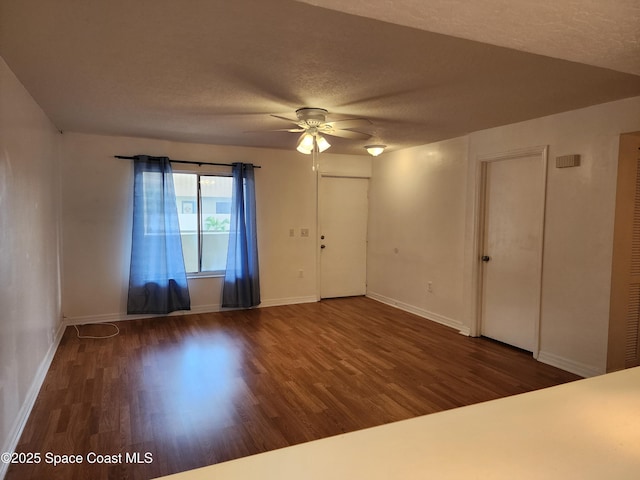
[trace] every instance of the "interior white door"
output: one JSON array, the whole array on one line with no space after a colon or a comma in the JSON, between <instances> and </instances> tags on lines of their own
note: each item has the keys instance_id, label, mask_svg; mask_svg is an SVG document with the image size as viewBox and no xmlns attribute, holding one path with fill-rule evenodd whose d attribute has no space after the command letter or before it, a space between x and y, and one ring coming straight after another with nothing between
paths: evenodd
<instances>
[{"instance_id":1,"label":"interior white door","mask_svg":"<svg viewBox=\"0 0 640 480\"><path fill-rule=\"evenodd\" d=\"M366 294L366 264L368 201L368 179L364 178L322 176L320 180L319 212L320 252L320 298L329 298L362 295Z\"/></svg>"},{"instance_id":2,"label":"interior white door","mask_svg":"<svg viewBox=\"0 0 640 480\"><path fill-rule=\"evenodd\" d=\"M514 346L536 353L540 306L542 250L542 238L544 215L544 182L546 167L541 154L525 157L505 159L486 163L484 216L484 242L483 246L481 334Z\"/></svg>"}]
</instances>

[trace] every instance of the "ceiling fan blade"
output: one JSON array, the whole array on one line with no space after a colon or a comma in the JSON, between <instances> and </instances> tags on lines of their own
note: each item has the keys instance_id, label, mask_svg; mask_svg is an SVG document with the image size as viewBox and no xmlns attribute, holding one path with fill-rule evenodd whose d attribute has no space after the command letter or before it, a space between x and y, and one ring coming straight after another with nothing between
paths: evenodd
<instances>
[{"instance_id":1,"label":"ceiling fan blade","mask_svg":"<svg viewBox=\"0 0 640 480\"><path fill-rule=\"evenodd\" d=\"M330 131L324 132L322 133L324 134L344 138L353 139L357 139L362 140L371 138L372 135L360 132L353 131L349 130L338 130L334 129Z\"/></svg>"},{"instance_id":2,"label":"ceiling fan blade","mask_svg":"<svg viewBox=\"0 0 640 480\"><path fill-rule=\"evenodd\" d=\"M326 123L336 129L345 129L358 128L368 126L373 124L370 120L363 118L356 118L354 119L349 119L332 121Z\"/></svg>"},{"instance_id":3,"label":"ceiling fan blade","mask_svg":"<svg viewBox=\"0 0 640 480\"><path fill-rule=\"evenodd\" d=\"M306 130L302 128L298 128L296 129L275 129L259 130L247 131L244 133L254 133L273 132L289 132L298 133L303 132Z\"/></svg>"},{"instance_id":4,"label":"ceiling fan blade","mask_svg":"<svg viewBox=\"0 0 640 480\"><path fill-rule=\"evenodd\" d=\"M295 119L296 120L292 119L277 115L271 114L272 117L276 118L298 125L299 120Z\"/></svg>"}]
</instances>

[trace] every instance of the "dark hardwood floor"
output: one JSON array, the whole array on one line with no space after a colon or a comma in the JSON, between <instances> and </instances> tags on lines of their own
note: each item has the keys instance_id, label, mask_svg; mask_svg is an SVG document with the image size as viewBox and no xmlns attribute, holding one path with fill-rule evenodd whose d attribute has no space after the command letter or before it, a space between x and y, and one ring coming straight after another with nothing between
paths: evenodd
<instances>
[{"instance_id":1,"label":"dark hardwood floor","mask_svg":"<svg viewBox=\"0 0 640 480\"><path fill-rule=\"evenodd\" d=\"M108 339L77 339L75 328L67 328L19 443L18 451L41 454L40 464L11 465L6 479L147 479L347 432L568 382L580 377L535 361L530 354L489 340L464 337L454 330L361 296L309 304L120 322L121 335ZM52 465L53 455L81 455L82 464ZM108 326L83 326L82 334L111 333ZM132 462L134 454L140 454L140 463ZM114 464L88 462L114 460ZM94 457L90 452L110 457Z\"/></svg>"}]
</instances>

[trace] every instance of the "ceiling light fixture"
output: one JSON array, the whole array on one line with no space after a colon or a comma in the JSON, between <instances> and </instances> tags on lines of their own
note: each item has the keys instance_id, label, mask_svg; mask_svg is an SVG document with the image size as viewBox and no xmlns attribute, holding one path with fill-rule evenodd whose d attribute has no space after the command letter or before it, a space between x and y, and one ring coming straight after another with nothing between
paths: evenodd
<instances>
[{"instance_id":1,"label":"ceiling light fixture","mask_svg":"<svg viewBox=\"0 0 640 480\"><path fill-rule=\"evenodd\" d=\"M301 135L296 149L301 153L308 155L311 154L314 148L314 136L306 132Z\"/></svg>"},{"instance_id":2,"label":"ceiling light fixture","mask_svg":"<svg viewBox=\"0 0 640 480\"><path fill-rule=\"evenodd\" d=\"M369 154L375 157L379 156L385 150L386 146L387 145L367 145L363 148L365 148Z\"/></svg>"},{"instance_id":3,"label":"ceiling light fixture","mask_svg":"<svg viewBox=\"0 0 640 480\"><path fill-rule=\"evenodd\" d=\"M318 134L315 138L316 138L316 141L319 152L323 152L329 148L331 146L327 140L323 136Z\"/></svg>"},{"instance_id":4,"label":"ceiling light fixture","mask_svg":"<svg viewBox=\"0 0 640 480\"><path fill-rule=\"evenodd\" d=\"M318 152L323 152L328 149L332 145L323 136L316 132L306 132L301 135L299 139L298 144L296 149L301 153L309 155L313 152L314 148L317 148Z\"/></svg>"}]
</instances>

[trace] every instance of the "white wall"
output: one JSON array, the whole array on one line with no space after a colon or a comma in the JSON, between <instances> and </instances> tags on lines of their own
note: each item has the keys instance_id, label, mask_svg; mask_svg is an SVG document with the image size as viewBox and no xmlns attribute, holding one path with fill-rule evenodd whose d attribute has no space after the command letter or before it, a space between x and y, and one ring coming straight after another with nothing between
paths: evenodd
<instances>
[{"instance_id":1,"label":"white wall","mask_svg":"<svg viewBox=\"0 0 640 480\"><path fill-rule=\"evenodd\" d=\"M58 150L59 134L39 107L9 69L4 60L0 58L0 355L0 452L10 451L15 447L20 432L32 405L61 334L60 282L58 229L59 195ZM6 465L0 462L0 479Z\"/></svg>"},{"instance_id":2,"label":"white wall","mask_svg":"<svg viewBox=\"0 0 640 480\"><path fill-rule=\"evenodd\" d=\"M63 177L64 299L64 315L72 322L102 321L125 318L131 241L133 166L131 161L116 159L112 155L133 155L138 154L165 155L175 159L216 162L251 162L263 167L256 171L256 185L262 306L316 301L316 176L311 167L311 158L300 154L293 149L289 151L182 143L148 139L65 133L62 137ZM189 279L193 312L219 310L222 278ZM370 174L371 162L369 158L326 154L321 155L321 167L323 171ZM310 238L300 237L300 228L310 228ZM295 228L295 237L288 236L290 228ZM299 278L299 270L303 270L303 277Z\"/></svg>"},{"instance_id":3,"label":"white wall","mask_svg":"<svg viewBox=\"0 0 640 480\"><path fill-rule=\"evenodd\" d=\"M477 157L540 145L549 145L549 163L545 229L540 343L540 360L586 376L605 373L607 343L614 212L619 134L640 130L640 96L565 113L473 133L465 137L383 155L374 161L371 199L369 257L369 294L373 297L458 328L464 332L474 331L476 319L474 272L475 213L477 206ZM577 168L555 169L555 156L580 153L582 164ZM427 281L433 281L433 293L426 292Z\"/></svg>"},{"instance_id":4,"label":"white wall","mask_svg":"<svg viewBox=\"0 0 640 480\"><path fill-rule=\"evenodd\" d=\"M470 185L475 185L476 160L479 155L504 152L530 146L549 145L549 163L547 186L540 336L540 360L585 375L605 373L606 363L612 255L619 134L640 130L640 97L628 99L473 133L469 137ZM576 168L555 169L555 157L567 154L581 154L581 165ZM468 212L472 212L476 198L475 191L470 190L468 201ZM467 252L472 251L471 235L467 239ZM467 224L471 228L471 219L467 218Z\"/></svg>"},{"instance_id":5,"label":"white wall","mask_svg":"<svg viewBox=\"0 0 640 480\"><path fill-rule=\"evenodd\" d=\"M465 221L468 141L465 137L381 155L374 160L370 200L369 248L368 259L368 295L372 297L460 329L465 330L463 323L463 289ZM431 281L432 291L427 290Z\"/></svg>"}]
</instances>

